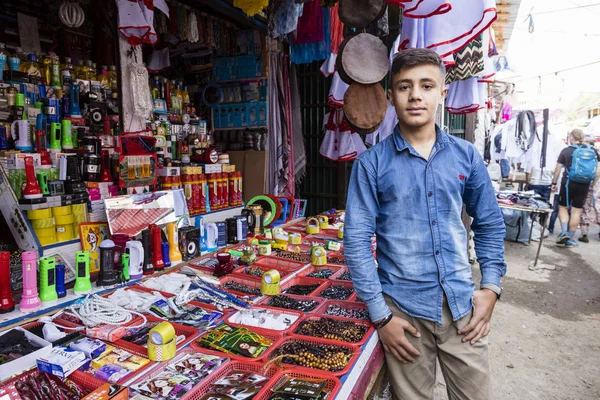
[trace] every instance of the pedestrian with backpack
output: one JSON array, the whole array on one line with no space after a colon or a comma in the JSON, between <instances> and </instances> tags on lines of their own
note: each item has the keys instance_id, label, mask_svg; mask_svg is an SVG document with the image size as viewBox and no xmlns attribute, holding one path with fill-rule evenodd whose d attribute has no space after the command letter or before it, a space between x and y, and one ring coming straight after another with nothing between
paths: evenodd
<instances>
[{"instance_id":1,"label":"pedestrian with backpack","mask_svg":"<svg viewBox=\"0 0 600 400\"><path fill-rule=\"evenodd\" d=\"M575 247L579 245L573 238L580 223L582 211L590 188L590 183L594 187L600 177L598 173L598 165L600 161L600 155L595 148L584 143L584 133L577 128L570 132L569 141L571 145L563 150L559 155L552 183L552 191L556 190L556 183L564 166L563 178L561 183L559 205L559 217L561 224L561 233L557 239L557 244L563 244L567 247Z\"/></svg>"}]
</instances>

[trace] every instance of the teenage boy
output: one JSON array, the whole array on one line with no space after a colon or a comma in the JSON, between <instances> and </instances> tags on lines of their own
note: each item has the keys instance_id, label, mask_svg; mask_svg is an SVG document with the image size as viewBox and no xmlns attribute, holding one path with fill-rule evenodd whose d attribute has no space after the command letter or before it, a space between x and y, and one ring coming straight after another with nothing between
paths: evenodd
<instances>
[{"instance_id":1,"label":"teenage boy","mask_svg":"<svg viewBox=\"0 0 600 400\"><path fill-rule=\"evenodd\" d=\"M436 112L446 93L444 82L445 71L439 55L429 49L408 49L399 53L393 61L388 95L396 110L399 122L392 135L360 156L354 164L349 187L344 237L345 253L357 293L366 304L385 350L393 388L398 399L432 399L436 369L436 357L440 362L450 399L488 399L490 395L488 340L493 309L501 293L500 280L505 273L504 246L505 226L484 161L472 144L448 135L435 125ZM467 233L462 221L463 203L473 220L471 227L475 234L475 247L482 274L481 285L477 289L472 278L467 249ZM377 234L377 266L371 254L371 238Z\"/></svg>"},{"instance_id":2,"label":"teenage boy","mask_svg":"<svg viewBox=\"0 0 600 400\"><path fill-rule=\"evenodd\" d=\"M561 225L561 233L556 240L557 244L564 244L566 248L573 247L577 247L578 243L572 239L580 223L582 211L590 188L590 180L586 183L576 181L569 179L571 169L573 165L575 151L581 148L587 149L592 158L591 162L597 169L597 164L600 160L600 155L595 147L583 144L585 136L582 130L575 129L570 132L569 138L570 146L562 150L559 156L552 183L552 190L557 190L557 181L564 167L560 189L559 210L559 218ZM600 174L596 172L592 186L593 188L600 178Z\"/></svg>"}]
</instances>

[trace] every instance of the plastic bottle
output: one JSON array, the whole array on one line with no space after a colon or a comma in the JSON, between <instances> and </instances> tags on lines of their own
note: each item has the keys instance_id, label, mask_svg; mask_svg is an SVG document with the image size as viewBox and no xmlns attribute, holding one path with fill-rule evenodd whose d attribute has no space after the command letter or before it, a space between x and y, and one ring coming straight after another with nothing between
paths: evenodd
<instances>
[{"instance_id":1,"label":"plastic bottle","mask_svg":"<svg viewBox=\"0 0 600 400\"><path fill-rule=\"evenodd\" d=\"M209 203L211 211L218 209L218 186L215 174L207 174L208 190L208 195Z\"/></svg>"},{"instance_id":2,"label":"plastic bottle","mask_svg":"<svg viewBox=\"0 0 600 400\"><path fill-rule=\"evenodd\" d=\"M190 107L191 105L190 97L187 86L184 86L183 89L182 93L183 97L183 108L186 109Z\"/></svg>"},{"instance_id":3,"label":"plastic bottle","mask_svg":"<svg viewBox=\"0 0 600 400\"><path fill-rule=\"evenodd\" d=\"M221 174L221 175L223 182L223 193L222 202L223 200L222 208L227 208L231 206L229 199L229 182L230 174L225 172Z\"/></svg>"},{"instance_id":4,"label":"plastic bottle","mask_svg":"<svg viewBox=\"0 0 600 400\"><path fill-rule=\"evenodd\" d=\"M74 71L74 67L72 63L72 61L70 57L65 57L64 63L61 68L61 84L64 86L69 86L72 84L74 75L75 75Z\"/></svg>"},{"instance_id":5,"label":"plastic bottle","mask_svg":"<svg viewBox=\"0 0 600 400\"><path fill-rule=\"evenodd\" d=\"M161 98L160 97L160 88L158 76L153 78L153 83L151 87L151 93L153 100Z\"/></svg>"},{"instance_id":6,"label":"plastic bottle","mask_svg":"<svg viewBox=\"0 0 600 400\"><path fill-rule=\"evenodd\" d=\"M34 54L29 54L26 62L21 65L20 70L22 72L24 72L31 76L36 76L41 77L40 67L39 66L37 62L37 56Z\"/></svg>"},{"instance_id":7,"label":"plastic bottle","mask_svg":"<svg viewBox=\"0 0 600 400\"><path fill-rule=\"evenodd\" d=\"M4 65L1 65L0 68L2 71L7 71L9 68L8 64L8 60L11 56L9 52L6 49L5 43L0 43L0 59L4 60ZM0 72L0 80L3 80L2 75Z\"/></svg>"},{"instance_id":8,"label":"plastic bottle","mask_svg":"<svg viewBox=\"0 0 600 400\"><path fill-rule=\"evenodd\" d=\"M179 110L179 105L178 101L179 97L177 95L176 85L175 81L171 81L170 84L170 90L171 108L174 110Z\"/></svg>"},{"instance_id":9,"label":"plastic bottle","mask_svg":"<svg viewBox=\"0 0 600 400\"><path fill-rule=\"evenodd\" d=\"M15 51L15 56L21 60L21 64L22 64L28 61L28 56L23 50L21 47L17 47Z\"/></svg>"},{"instance_id":10,"label":"plastic bottle","mask_svg":"<svg viewBox=\"0 0 600 400\"><path fill-rule=\"evenodd\" d=\"M115 93L118 89L117 77L116 66L114 65L109 66L108 75L109 88Z\"/></svg>"},{"instance_id":11,"label":"plastic bottle","mask_svg":"<svg viewBox=\"0 0 600 400\"><path fill-rule=\"evenodd\" d=\"M181 169L182 173L183 187L189 214L193 214L193 193L192 182L191 177L189 173L189 167L184 167Z\"/></svg>"},{"instance_id":12,"label":"plastic bottle","mask_svg":"<svg viewBox=\"0 0 600 400\"><path fill-rule=\"evenodd\" d=\"M172 108L171 89L170 81L167 79L165 77L163 81L164 85L164 99L166 103L168 109Z\"/></svg>"},{"instance_id":13,"label":"plastic bottle","mask_svg":"<svg viewBox=\"0 0 600 400\"><path fill-rule=\"evenodd\" d=\"M177 97L177 102L178 110L183 110L183 95L182 82L177 82L176 84L176 88L175 92Z\"/></svg>"},{"instance_id":14,"label":"plastic bottle","mask_svg":"<svg viewBox=\"0 0 600 400\"><path fill-rule=\"evenodd\" d=\"M232 207L235 205L237 197L237 181L236 172L234 171L229 174L229 206Z\"/></svg>"},{"instance_id":15,"label":"plastic bottle","mask_svg":"<svg viewBox=\"0 0 600 400\"><path fill-rule=\"evenodd\" d=\"M205 214L207 211L206 203L207 183L207 178L205 174L200 174L199 176L200 188L199 210L200 214Z\"/></svg>"},{"instance_id":16,"label":"plastic bottle","mask_svg":"<svg viewBox=\"0 0 600 400\"><path fill-rule=\"evenodd\" d=\"M110 85L109 84L109 80L107 66L103 65L102 65L99 71L96 79L100 82L100 87L103 89L109 89Z\"/></svg>"},{"instance_id":17,"label":"plastic bottle","mask_svg":"<svg viewBox=\"0 0 600 400\"><path fill-rule=\"evenodd\" d=\"M49 82L51 86L56 87L61 87L61 72L60 59L56 53L50 52L48 57L50 61L49 66L50 78Z\"/></svg>"},{"instance_id":18,"label":"plastic bottle","mask_svg":"<svg viewBox=\"0 0 600 400\"><path fill-rule=\"evenodd\" d=\"M200 178L201 168L199 167L190 167L192 175L191 174L192 186L192 195L193 213L197 215L200 211L201 206L200 202L201 192L200 194L201 188Z\"/></svg>"},{"instance_id":19,"label":"plastic bottle","mask_svg":"<svg viewBox=\"0 0 600 400\"><path fill-rule=\"evenodd\" d=\"M241 206L243 202L243 179L241 171L237 171L236 174L238 186L238 191L235 206Z\"/></svg>"},{"instance_id":20,"label":"plastic bottle","mask_svg":"<svg viewBox=\"0 0 600 400\"><path fill-rule=\"evenodd\" d=\"M74 73L72 80L79 79L85 80L85 70L84 61L80 59L81 60L78 60L77 64L74 68Z\"/></svg>"}]
</instances>

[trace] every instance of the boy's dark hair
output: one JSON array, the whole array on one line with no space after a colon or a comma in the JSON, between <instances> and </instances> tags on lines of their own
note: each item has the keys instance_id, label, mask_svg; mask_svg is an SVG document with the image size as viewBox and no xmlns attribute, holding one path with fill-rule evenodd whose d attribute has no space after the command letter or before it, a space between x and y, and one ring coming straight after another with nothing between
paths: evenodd
<instances>
[{"instance_id":1,"label":"boy's dark hair","mask_svg":"<svg viewBox=\"0 0 600 400\"><path fill-rule=\"evenodd\" d=\"M399 73L405 68L410 68L423 65L431 65L439 68L443 80L444 79L446 72L445 66L437 53L432 50L424 48L408 48L410 49L403 50L396 54L393 60L390 75L390 88L392 85L393 77Z\"/></svg>"}]
</instances>

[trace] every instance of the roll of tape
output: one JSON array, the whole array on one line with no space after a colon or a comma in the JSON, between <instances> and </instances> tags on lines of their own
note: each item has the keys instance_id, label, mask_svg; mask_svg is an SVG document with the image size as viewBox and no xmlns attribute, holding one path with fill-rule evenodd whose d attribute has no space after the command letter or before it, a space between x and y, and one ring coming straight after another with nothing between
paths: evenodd
<instances>
[{"instance_id":1,"label":"roll of tape","mask_svg":"<svg viewBox=\"0 0 600 400\"><path fill-rule=\"evenodd\" d=\"M276 295L280 293L280 279L281 279L279 271L275 270L269 270L263 274L261 285L261 293L265 295Z\"/></svg>"},{"instance_id":2,"label":"roll of tape","mask_svg":"<svg viewBox=\"0 0 600 400\"><path fill-rule=\"evenodd\" d=\"M74 228L72 224L60 225L57 224L55 230L56 228L56 233L57 241L62 242L71 240L75 238Z\"/></svg>"},{"instance_id":3,"label":"roll of tape","mask_svg":"<svg viewBox=\"0 0 600 400\"><path fill-rule=\"evenodd\" d=\"M68 214L70 215L61 215L55 216L55 221L56 225L64 225L73 224L74 222L74 218L73 214Z\"/></svg>"},{"instance_id":4,"label":"roll of tape","mask_svg":"<svg viewBox=\"0 0 600 400\"><path fill-rule=\"evenodd\" d=\"M48 246L54 244L58 243L57 242L56 234L54 234L50 236L42 237L38 236L38 240L41 246Z\"/></svg>"},{"instance_id":5,"label":"roll of tape","mask_svg":"<svg viewBox=\"0 0 600 400\"><path fill-rule=\"evenodd\" d=\"M149 339L153 342L158 345L162 345L171 342L175 337L175 332L174 328L170 323L165 321L166 322L162 322L149 331Z\"/></svg>"},{"instance_id":6,"label":"roll of tape","mask_svg":"<svg viewBox=\"0 0 600 400\"><path fill-rule=\"evenodd\" d=\"M34 230L42 228L52 228L55 226L55 222L54 218L44 218L46 219L32 220L31 223L32 227Z\"/></svg>"},{"instance_id":7,"label":"roll of tape","mask_svg":"<svg viewBox=\"0 0 600 400\"><path fill-rule=\"evenodd\" d=\"M64 206L56 207L52 208L52 213L55 217L58 216L63 216L68 215L72 213L72 210L70 205L66 206Z\"/></svg>"},{"instance_id":8,"label":"roll of tape","mask_svg":"<svg viewBox=\"0 0 600 400\"><path fill-rule=\"evenodd\" d=\"M55 227L50 227L46 228L38 228L34 229L35 232L38 237L44 237L55 236L56 234L56 232Z\"/></svg>"},{"instance_id":9,"label":"roll of tape","mask_svg":"<svg viewBox=\"0 0 600 400\"><path fill-rule=\"evenodd\" d=\"M290 233L289 236L289 243L297 245L302 243L302 238L300 234L296 233Z\"/></svg>"},{"instance_id":10,"label":"roll of tape","mask_svg":"<svg viewBox=\"0 0 600 400\"><path fill-rule=\"evenodd\" d=\"M27 212L27 216L29 220L36 220L52 218L52 212L50 208L46 209L36 210L28 210Z\"/></svg>"},{"instance_id":11,"label":"roll of tape","mask_svg":"<svg viewBox=\"0 0 600 400\"><path fill-rule=\"evenodd\" d=\"M148 349L148 358L152 361L166 361L172 359L176 354L176 340L174 336L174 338L165 344L155 344L151 338L149 338L147 343Z\"/></svg>"},{"instance_id":12,"label":"roll of tape","mask_svg":"<svg viewBox=\"0 0 600 400\"><path fill-rule=\"evenodd\" d=\"M269 225L278 218L281 212L281 203L275 199L269 196L265 195L260 195L252 198L246 205L249 206L255 204L260 205L263 209L263 215L265 216L264 227Z\"/></svg>"}]
</instances>

